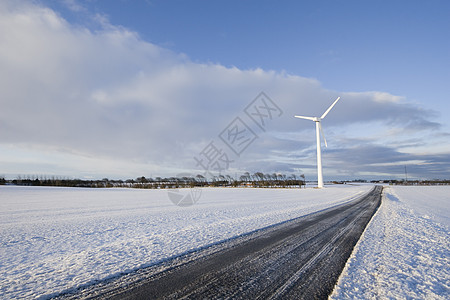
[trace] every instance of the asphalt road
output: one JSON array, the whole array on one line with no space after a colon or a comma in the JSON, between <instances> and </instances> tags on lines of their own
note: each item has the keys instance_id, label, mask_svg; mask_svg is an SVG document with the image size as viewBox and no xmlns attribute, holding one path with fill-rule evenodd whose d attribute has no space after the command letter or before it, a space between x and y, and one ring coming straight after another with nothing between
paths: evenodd
<instances>
[{"instance_id":1,"label":"asphalt road","mask_svg":"<svg viewBox=\"0 0 450 300\"><path fill-rule=\"evenodd\" d=\"M360 199L271 227L171 260L160 265L151 267L84 290L75 295L64 295L68 298L133 299L326 299L331 292L345 264L361 234L381 202L381 187L375 187L368 195Z\"/></svg>"}]
</instances>

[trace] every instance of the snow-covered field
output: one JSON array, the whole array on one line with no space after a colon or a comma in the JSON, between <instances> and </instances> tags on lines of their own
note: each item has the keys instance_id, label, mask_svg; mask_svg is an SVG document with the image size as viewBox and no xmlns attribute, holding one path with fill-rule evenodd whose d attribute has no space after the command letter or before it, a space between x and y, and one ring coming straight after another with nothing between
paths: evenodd
<instances>
[{"instance_id":1,"label":"snow-covered field","mask_svg":"<svg viewBox=\"0 0 450 300\"><path fill-rule=\"evenodd\" d=\"M139 267L147 266L176 255L277 223L342 203L368 192L373 186L333 186L322 190L312 189L262 189L204 188L199 203L189 207L177 207L170 201L166 190L98 189L0 186L0 299L23 298L44 298L55 293L129 271Z\"/></svg>"},{"instance_id":2,"label":"snow-covered field","mask_svg":"<svg viewBox=\"0 0 450 300\"><path fill-rule=\"evenodd\" d=\"M331 298L336 299L450 299L450 186L418 187L406 187L396 186L385 188L383 202L380 208L366 230L347 264Z\"/></svg>"}]
</instances>

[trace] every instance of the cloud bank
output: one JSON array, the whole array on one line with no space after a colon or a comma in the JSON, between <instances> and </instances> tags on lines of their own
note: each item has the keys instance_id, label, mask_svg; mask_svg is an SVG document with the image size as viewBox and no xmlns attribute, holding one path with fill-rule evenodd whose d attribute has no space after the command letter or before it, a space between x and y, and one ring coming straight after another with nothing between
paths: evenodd
<instances>
[{"instance_id":1,"label":"cloud bank","mask_svg":"<svg viewBox=\"0 0 450 300\"><path fill-rule=\"evenodd\" d=\"M96 30L80 25L71 24L51 9L28 2L5 1L0 4L0 154L0 174L37 173L55 173L78 176L133 176L168 175L177 171L202 172L192 159L236 117L242 114L245 107L263 90L282 110L284 114L270 123L270 130L257 132L259 138L239 157L235 157L230 172L247 171L315 173L314 126L308 122L292 118L294 114L320 116L338 95L343 99L327 117L323 124L330 146L324 153L325 170L332 176L354 177L370 174L377 176L397 176L402 169L391 167L396 162L420 161L425 166L416 175L425 174L438 177L449 177L448 151L432 157L431 142L440 138L431 135L439 131L440 125L432 121L437 113L416 106L399 96L373 91L359 93L327 90L315 79L301 77L283 72L257 69L247 70L208 63L195 63L183 54L175 53L141 39L137 33L109 23L103 18ZM431 143L420 146L428 152L419 154L401 150L411 138L421 139L426 136Z\"/></svg>"}]
</instances>

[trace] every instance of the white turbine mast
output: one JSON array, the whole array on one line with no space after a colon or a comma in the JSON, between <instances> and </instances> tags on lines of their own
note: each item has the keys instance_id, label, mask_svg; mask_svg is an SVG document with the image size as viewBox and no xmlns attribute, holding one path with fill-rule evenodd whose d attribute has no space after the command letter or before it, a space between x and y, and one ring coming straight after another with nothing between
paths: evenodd
<instances>
[{"instance_id":1,"label":"white turbine mast","mask_svg":"<svg viewBox=\"0 0 450 300\"><path fill-rule=\"evenodd\" d=\"M325 147L327 147L327 143L322 129L321 122L326 116L338 101L339 101L340 97L338 97L333 103L324 113L321 117L314 117L296 116L294 117L298 118L314 121L316 125L316 131L317 153L317 164L318 188L323 188L323 180L322 167L321 150L321 146L320 135L321 135L324 141L325 145Z\"/></svg>"}]
</instances>

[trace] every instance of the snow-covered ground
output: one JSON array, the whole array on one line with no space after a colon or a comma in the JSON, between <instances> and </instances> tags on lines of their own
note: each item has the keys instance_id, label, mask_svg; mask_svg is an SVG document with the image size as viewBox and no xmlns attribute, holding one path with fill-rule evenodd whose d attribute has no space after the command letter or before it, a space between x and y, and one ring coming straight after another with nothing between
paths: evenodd
<instances>
[{"instance_id":1,"label":"snow-covered ground","mask_svg":"<svg viewBox=\"0 0 450 300\"><path fill-rule=\"evenodd\" d=\"M369 191L371 186L346 186L330 186L323 190L303 189L204 188L197 204L187 207L176 206L170 201L166 190L98 189L0 186L0 299L23 298L44 298L54 293L99 280L140 267L147 266L176 255L277 223L345 202Z\"/></svg>"},{"instance_id":2,"label":"snow-covered ground","mask_svg":"<svg viewBox=\"0 0 450 300\"><path fill-rule=\"evenodd\" d=\"M331 298L336 299L450 299L450 186L417 187L413 186L407 187L396 186L385 188L383 202L380 208L366 230L356 247L342 274Z\"/></svg>"}]
</instances>

